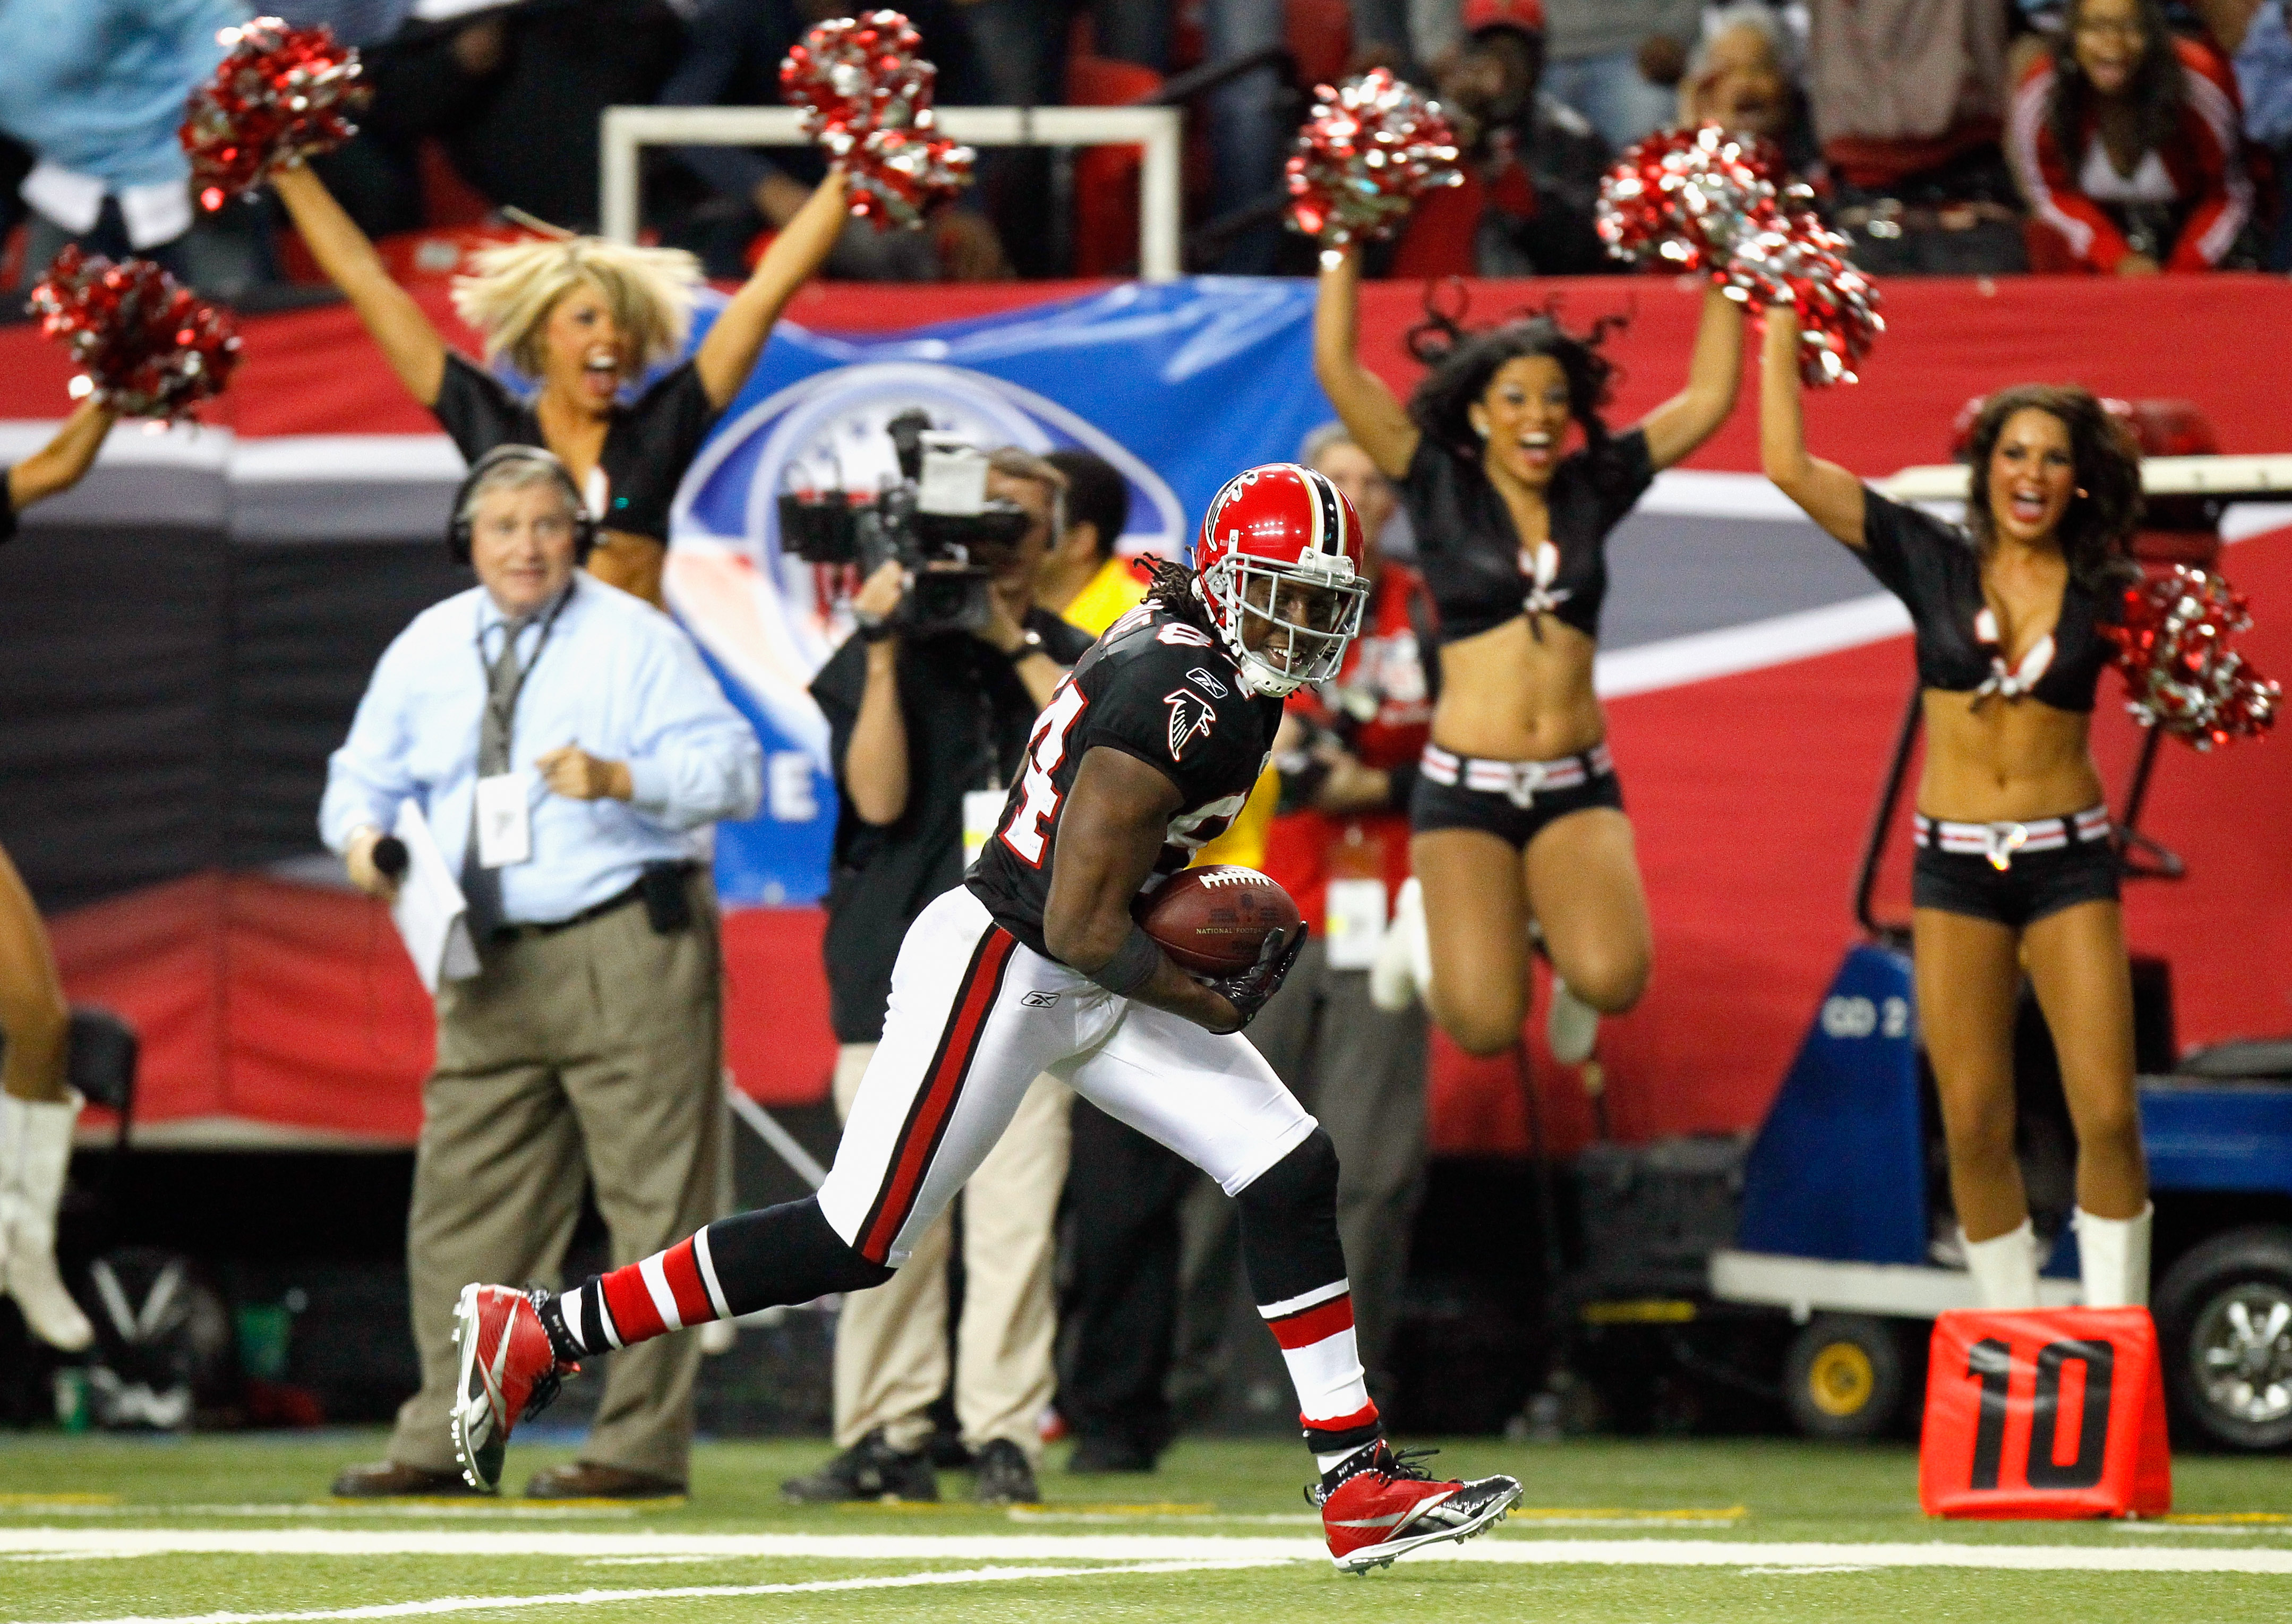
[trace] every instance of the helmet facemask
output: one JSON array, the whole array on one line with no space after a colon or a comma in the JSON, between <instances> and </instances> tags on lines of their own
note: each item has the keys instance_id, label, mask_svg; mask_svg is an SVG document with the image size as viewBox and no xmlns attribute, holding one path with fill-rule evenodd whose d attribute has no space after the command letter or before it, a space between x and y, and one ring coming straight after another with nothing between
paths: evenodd
<instances>
[{"instance_id":1,"label":"helmet facemask","mask_svg":"<svg viewBox=\"0 0 2292 1624\"><path fill-rule=\"evenodd\" d=\"M1294 562L1262 559L1237 551L1212 565L1198 578L1198 586L1229 654L1234 658L1249 692L1268 697L1284 698L1303 685L1333 680L1339 673L1349 641L1360 632L1368 586L1343 555L1310 553Z\"/></svg>"}]
</instances>

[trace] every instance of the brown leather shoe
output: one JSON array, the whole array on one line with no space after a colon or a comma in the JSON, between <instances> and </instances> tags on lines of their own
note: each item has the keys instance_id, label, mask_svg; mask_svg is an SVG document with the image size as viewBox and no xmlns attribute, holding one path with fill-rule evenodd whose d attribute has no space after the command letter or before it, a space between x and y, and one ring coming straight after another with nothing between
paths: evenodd
<instances>
[{"instance_id":1,"label":"brown leather shoe","mask_svg":"<svg viewBox=\"0 0 2292 1624\"><path fill-rule=\"evenodd\" d=\"M456 1470L432 1471L388 1460L347 1466L335 1477L330 1491L335 1497L356 1499L394 1497L473 1497L478 1494Z\"/></svg>"},{"instance_id":2,"label":"brown leather shoe","mask_svg":"<svg viewBox=\"0 0 2292 1624\"><path fill-rule=\"evenodd\" d=\"M683 1498L688 1486L682 1482L650 1474L593 1463L577 1462L543 1469L529 1480L525 1491L528 1499L552 1500L604 1499L622 1500Z\"/></svg>"}]
</instances>

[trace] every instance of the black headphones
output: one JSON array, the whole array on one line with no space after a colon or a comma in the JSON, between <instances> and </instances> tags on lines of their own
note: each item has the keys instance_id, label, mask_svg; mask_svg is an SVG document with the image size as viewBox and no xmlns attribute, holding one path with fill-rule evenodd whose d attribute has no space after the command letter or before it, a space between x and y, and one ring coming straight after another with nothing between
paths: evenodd
<instances>
[{"instance_id":1,"label":"black headphones","mask_svg":"<svg viewBox=\"0 0 2292 1624\"><path fill-rule=\"evenodd\" d=\"M458 564L469 565L472 558L472 525L464 511L480 482L493 471L512 462L524 462L545 467L555 474L573 510L576 566L585 564L597 540L597 524L568 467L546 448L515 443L500 445L485 453L471 468L455 494L447 540L450 558Z\"/></svg>"}]
</instances>

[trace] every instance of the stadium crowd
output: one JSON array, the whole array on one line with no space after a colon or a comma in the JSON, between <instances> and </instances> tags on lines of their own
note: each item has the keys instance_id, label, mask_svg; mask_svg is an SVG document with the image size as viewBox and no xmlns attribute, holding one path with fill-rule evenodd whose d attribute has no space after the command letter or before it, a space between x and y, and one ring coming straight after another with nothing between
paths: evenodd
<instances>
[{"instance_id":1,"label":"stadium crowd","mask_svg":"<svg viewBox=\"0 0 2292 1624\"><path fill-rule=\"evenodd\" d=\"M1771 138L1874 273L2119 273L2292 266L2292 43L2281 0L918 0L906 7L938 69L940 105L1166 104L1188 109L1187 268L1233 274L1306 271L1311 247L1279 228L1283 156L1314 84L1383 64L1440 96L1465 149L1467 184L1432 199L1369 274L1591 274L1614 271L1591 230L1597 177L1618 149L1658 129L1713 120ZM285 0L272 9L297 25L326 23L361 51L375 96L359 140L314 166L399 270L450 270L462 242L513 211L579 231L598 224L598 114L610 105L747 106L779 101L779 61L832 6L812 0ZM244 17L243 1L9 0L0 17L36 45L0 60L0 282L25 285L66 241L157 255L208 292L243 299L323 279L270 201L195 210L174 135L183 93L214 65L214 30ZM848 225L827 269L834 277L897 281L1118 274L1135 268L1134 212L1107 204L1136 173L1121 152L1010 149L984 155L977 193L919 237ZM810 149L695 147L650 153L643 187L648 236L697 253L712 277L738 279L801 206L821 166Z\"/></svg>"}]
</instances>

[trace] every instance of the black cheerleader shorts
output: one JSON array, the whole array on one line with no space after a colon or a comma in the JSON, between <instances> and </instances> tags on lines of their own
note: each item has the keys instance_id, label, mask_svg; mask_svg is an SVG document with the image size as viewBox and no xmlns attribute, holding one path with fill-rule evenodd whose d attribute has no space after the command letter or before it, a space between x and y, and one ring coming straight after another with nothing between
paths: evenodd
<instances>
[{"instance_id":1,"label":"black cheerleader shorts","mask_svg":"<svg viewBox=\"0 0 2292 1624\"><path fill-rule=\"evenodd\" d=\"M1550 823L1570 813L1594 807L1623 808L1622 792L1605 742L1584 753L1551 761L1512 762L1462 757L1428 743L1423 754L1408 808L1414 834L1449 828L1470 828L1489 833L1521 850Z\"/></svg>"},{"instance_id":2,"label":"black cheerleader shorts","mask_svg":"<svg viewBox=\"0 0 2292 1624\"><path fill-rule=\"evenodd\" d=\"M1986 919L2017 930L2081 902L2118 900L2120 868L2105 807L2095 807L2070 817L2032 820L2025 823L1965 824L1915 817L1912 902L1915 906Z\"/></svg>"}]
</instances>

